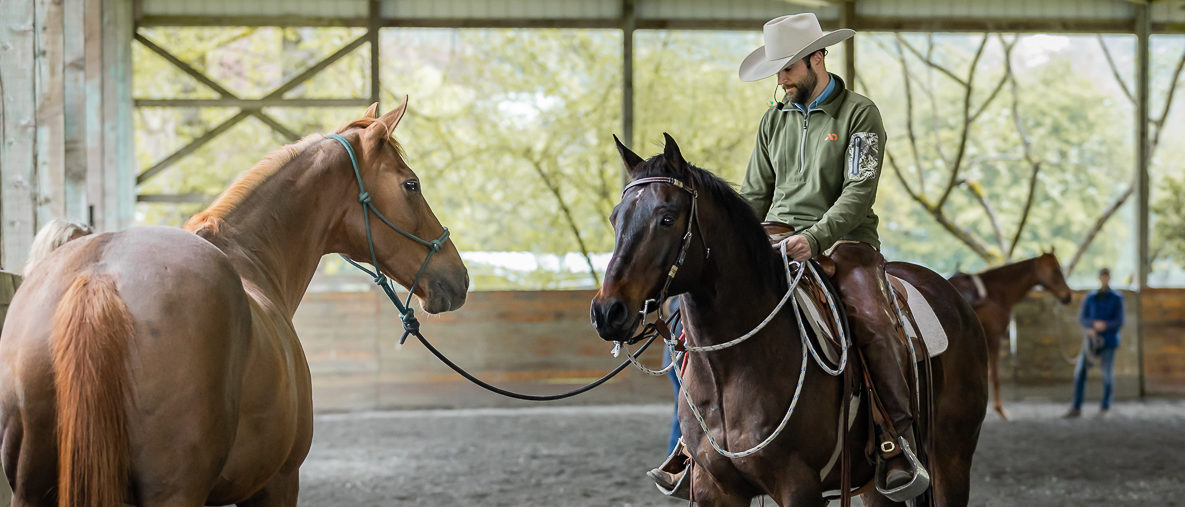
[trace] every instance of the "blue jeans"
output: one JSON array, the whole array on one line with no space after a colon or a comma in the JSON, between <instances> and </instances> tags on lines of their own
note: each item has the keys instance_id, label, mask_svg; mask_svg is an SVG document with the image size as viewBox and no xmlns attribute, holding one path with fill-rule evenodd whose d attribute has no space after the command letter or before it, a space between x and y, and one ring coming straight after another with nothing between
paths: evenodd
<instances>
[{"instance_id":1,"label":"blue jeans","mask_svg":"<svg viewBox=\"0 0 1185 507\"><path fill-rule=\"evenodd\" d=\"M1101 365L1103 384L1103 393L1101 403L1101 410L1109 410L1112 402L1114 379L1114 363L1116 348L1108 348L1101 351L1099 355L1099 361ZM1087 372L1089 366L1087 357L1088 351L1084 348L1078 359L1075 371L1072 406L1073 410L1080 410L1084 401Z\"/></svg>"},{"instance_id":2,"label":"blue jeans","mask_svg":"<svg viewBox=\"0 0 1185 507\"><path fill-rule=\"evenodd\" d=\"M679 386L674 367L666 374L673 384L674 394L674 414L671 426L668 444L668 454L673 451L681 435L681 429L678 418ZM663 360L662 364L665 366L671 362L670 352L668 347L663 346Z\"/></svg>"}]
</instances>

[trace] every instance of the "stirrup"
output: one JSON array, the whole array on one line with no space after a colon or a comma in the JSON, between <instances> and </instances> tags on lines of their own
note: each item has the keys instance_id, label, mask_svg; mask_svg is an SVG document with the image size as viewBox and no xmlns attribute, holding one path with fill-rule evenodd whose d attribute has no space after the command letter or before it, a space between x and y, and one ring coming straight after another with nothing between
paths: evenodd
<instances>
[{"instance_id":1,"label":"stirrup","mask_svg":"<svg viewBox=\"0 0 1185 507\"><path fill-rule=\"evenodd\" d=\"M886 489L883 483L884 473L884 460L878 459L875 482L876 491L895 502L904 502L917 496L924 492L930 486L930 476L918 459L909 444L903 436L898 436L897 449L904 454L912 468L913 479L904 485L893 489ZM891 445L891 442L885 442Z\"/></svg>"},{"instance_id":2,"label":"stirrup","mask_svg":"<svg viewBox=\"0 0 1185 507\"><path fill-rule=\"evenodd\" d=\"M685 500L690 500L690 482L686 461L691 458L684 452L685 448L681 437L672 452L657 468L650 470L647 474L655 483L656 488L664 495Z\"/></svg>"}]
</instances>

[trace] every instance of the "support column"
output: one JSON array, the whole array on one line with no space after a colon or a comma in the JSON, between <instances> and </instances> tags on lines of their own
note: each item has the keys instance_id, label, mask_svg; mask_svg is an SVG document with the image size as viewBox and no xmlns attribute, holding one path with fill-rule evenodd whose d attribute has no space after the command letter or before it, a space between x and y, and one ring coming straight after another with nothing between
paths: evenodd
<instances>
[{"instance_id":1,"label":"support column","mask_svg":"<svg viewBox=\"0 0 1185 507\"><path fill-rule=\"evenodd\" d=\"M1144 294L1147 284L1150 267L1149 224L1149 154L1150 150L1149 137L1149 90L1150 68L1150 36L1151 28L1149 3L1140 3L1133 6L1136 12L1135 25L1135 32L1137 36L1136 131L1136 198L1137 202L1136 217L1137 232L1136 299L1137 328L1136 333L1139 376L1139 396L1144 397L1146 393L1144 362L1144 321L1142 311Z\"/></svg>"},{"instance_id":2,"label":"support column","mask_svg":"<svg viewBox=\"0 0 1185 507\"><path fill-rule=\"evenodd\" d=\"M371 103L379 103L381 98L380 63L380 52L381 0L370 0L369 3L368 37L370 49L370 99Z\"/></svg>"},{"instance_id":3,"label":"support column","mask_svg":"<svg viewBox=\"0 0 1185 507\"><path fill-rule=\"evenodd\" d=\"M635 146L633 137L634 123L634 107L633 100L634 90L633 37L636 26L635 0L622 0L622 19L621 23L623 32L622 77L622 138L624 143L631 148ZM630 180L623 167L622 172L623 185Z\"/></svg>"},{"instance_id":4,"label":"support column","mask_svg":"<svg viewBox=\"0 0 1185 507\"><path fill-rule=\"evenodd\" d=\"M845 50L844 67L844 74L843 78L850 89L855 89L856 81L855 59L856 47L854 38L850 38L843 42L843 46ZM852 28L855 22L856 14L855 0L846 0L842 5L840 17L840 28Z\"/></svg>"}]
</instances>

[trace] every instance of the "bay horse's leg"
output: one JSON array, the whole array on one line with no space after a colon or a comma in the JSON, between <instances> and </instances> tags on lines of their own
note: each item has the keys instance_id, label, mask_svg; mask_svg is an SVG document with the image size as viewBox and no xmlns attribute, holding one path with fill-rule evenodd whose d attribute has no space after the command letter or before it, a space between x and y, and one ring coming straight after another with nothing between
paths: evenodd
<instances>
[{"instance_id":1,"label":"bay horse's leg","mask_svg":"<svg viewBox=\"0 0 1185 507\"><path fill-rule=\"evenodd\" d=\"M280 472L268 482L263 489L247 501L238 503L238 507L288 507L297 505L299 486L299 470L293 470L289 472Z\"/></svg>"},{"instance_id":2,"label":"bay horse's leg","mask_svg":"<svg viewBox=\"0 0 1185 507\"><path fill-rule=\"evenodd\" d=\"M821 507L826 505L823 495L822 487L819 483L818 473L803 464L789 467L779 474L778 487L782 490L771 494L778 505L786 507L790 506L797 507L801 506L816 507Z\"/></svg>"},{"instance_id":3,"label":"bay horse's leg","mask_svg":"<svg viewBox=\"0 0 1185 507\"><path fill-rule=\"evenodd\" d=\"M692 467L692 499L694 505L708 507L750 507L750 499L727 489L723 486L703 467L696 465Z\"/></svg>"},{"instance_id":4,"label":"bay horse's leg","mask_svg":"<svg viewBox=\"0 0 1185 507\"><path fill-rule=\"evenodd\" d=\"M885 497L873 489L869 492L864 494L860 497L865 507L892 507L905 506L905 503L895 502Z\"/></svg>"}]
</instances>

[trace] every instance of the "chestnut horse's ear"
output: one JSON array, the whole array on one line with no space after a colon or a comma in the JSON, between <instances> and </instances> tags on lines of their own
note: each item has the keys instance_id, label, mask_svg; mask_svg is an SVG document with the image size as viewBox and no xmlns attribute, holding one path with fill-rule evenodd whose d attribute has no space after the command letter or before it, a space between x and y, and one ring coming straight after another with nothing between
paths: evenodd
<instances>
[{"instance_id":1,"label":"chestnut horse's ear","mask_svg":"<svg viewBox=\"0 0 1185 507\"><path fill-rule=\"evenodd\" d=\"M408 97L406 94L399 106L379 117L376 122L383 125L386 131L386 137L388 137L392 134L404 115L408 104Z\"/></svg>"},{"instance_id":2,"label":"chestnut horse's ear","mask_svg":"<svg viewBox=\"0 0 1185 507\"><path fill-rule=\"evenodd\" d=\"M625 168L627 172L632 178L640 166L643 162L643 159L623 144L616 135L612 135L623 162Z\"/></svg>"},{"instance_id":3,"label":"chestnut horse's ear","mask_svg":"<svg viewBox=\"0 0 1185 507\"><path fill-rule=\"evenodd\" d=\"M362 117L363 119L370 118L377 118L378 102L376 102L371 104Z\"/></svg>"},{"instance_id":4,"label":"chestnut horse's ear","mask_svg":"<svg viewBox=\"0 0 1185 507\"><path fill-rule=\"evenodd\" d=\"M664 152L664 156L668 162L680 168L685 166L686 162L682 155L678 146L672 136L664 132L665 145Z\"/></svg>"}]
</instances>

